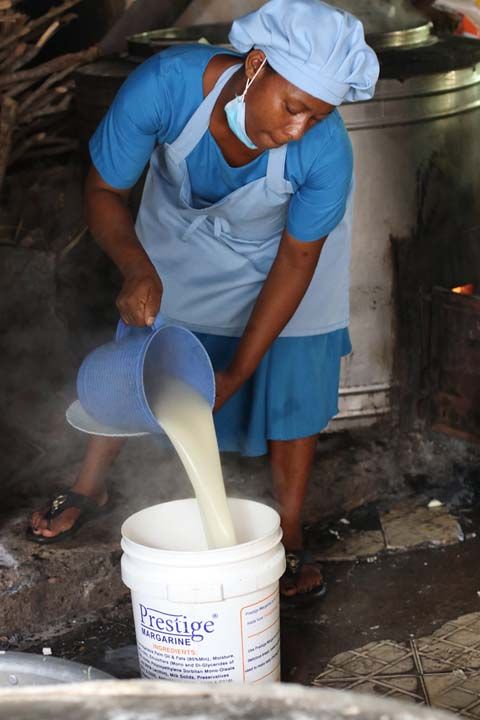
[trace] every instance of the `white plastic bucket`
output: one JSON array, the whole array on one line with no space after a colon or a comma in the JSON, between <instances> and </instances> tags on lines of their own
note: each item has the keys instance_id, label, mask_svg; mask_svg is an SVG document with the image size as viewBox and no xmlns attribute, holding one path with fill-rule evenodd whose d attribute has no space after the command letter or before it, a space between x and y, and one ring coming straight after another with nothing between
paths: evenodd
<instances>
[{"instance_id":1,"label":"white plastic bucket","mask_svg":"<svg viewBox=\"0 0 480 720\"><path fill-rule=\"evenodd\" d=\"M122 579L131 591L141 674L145 678L222 683L260 683L280 680L279 580L285 569L285 555L281 540L280 517L272 508L257 502L240 499L230 499L229 504L239 544L228 548L208 550L196 499L187 499L157 505L138 512L126 520L122 527Z\"/></svg>"}]
</instances>

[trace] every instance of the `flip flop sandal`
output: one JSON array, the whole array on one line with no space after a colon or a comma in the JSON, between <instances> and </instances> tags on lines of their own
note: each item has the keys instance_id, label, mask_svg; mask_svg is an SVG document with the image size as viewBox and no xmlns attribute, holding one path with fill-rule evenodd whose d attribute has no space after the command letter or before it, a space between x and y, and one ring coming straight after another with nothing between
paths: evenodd
<instances>
[{"instance_id":1,"label":"flip flop sandal","mask_svg":"<svg viewBox=\"0 0 480 720\"><path fill-rule=\"evenodd\" d=\"M69 508L76 508L81 510L80 514L71 528L52 537L46 537L40 534L34 532L31 526L27 529L26 535L28 540L43 545L52 544L64 541L74 536L84 524L88 522L94 518L106 513L111 509L108 502L104 506L100 507L92 500L86 496L68 490L55 496L51 501L48 510L44 513L44 517L48 522L48 527L50 530L51 522L63 512Z\"/></svg>"},{"instance_id":2,"label":"flip flop sandal","mask_svg":"<svg viewBox=\"0 0 480 720\"><path fill-rule=\"evenodd\" d=\"M286 553L286 559L287 567L283 577L295 581L299 576L304 565L316 565L318 564L310 551L302 549L300 550L290 551ZM320 585L306 592L299 592L293 595L288 595L280 594L281 602L282 606L287 607L301 606L306 605L325 596L327 589L327 585L324 580Z\"/></svg>"}]
</instances>

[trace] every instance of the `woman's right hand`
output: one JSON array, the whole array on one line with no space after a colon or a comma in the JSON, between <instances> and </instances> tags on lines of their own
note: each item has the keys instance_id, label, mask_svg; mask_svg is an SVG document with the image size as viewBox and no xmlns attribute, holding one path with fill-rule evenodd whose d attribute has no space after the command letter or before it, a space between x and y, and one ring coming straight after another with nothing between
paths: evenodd
<instances>
[{"instance_id":1,"label":"woman's right hand","mask_svg":"<svg viewBox=\"0 0 480 720\"><path fill-rule=\"evenodd\" d=\"M116 303L123 321L129 326L151 326L159 312L163 291L163 285L158 275L152 265L142 266L130 270L126 273L123 286Z\"/></svg>"},{"instance_id":2,"label":"woman's right hand","mask_svg":"<svg viewBox=\"0 0 480 720\"><path fill-rule=\"evenodd\" d=\"M123 287L117 299L117 306L121 316L126 324L134 326L152 325L159 310L163 292L162 283L139 240L136 234L132 217L128 205L129 190L115 188L104 181L92 164L86 183L85 192L85 206L88 225L95 239L115 264L124 277Z\"/></svg>"}]
</instances>

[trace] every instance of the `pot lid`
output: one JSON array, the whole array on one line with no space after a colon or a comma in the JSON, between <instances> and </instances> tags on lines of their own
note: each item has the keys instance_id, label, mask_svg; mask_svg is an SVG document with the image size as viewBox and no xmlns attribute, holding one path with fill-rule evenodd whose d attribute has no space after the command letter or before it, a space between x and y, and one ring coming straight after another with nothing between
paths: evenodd
<instances>
[{"instance_id":1,"label":"pot lid","mask_svg":"<svg viewBox=\"0 0 480 720\"><path fill-rule=\"evenodd\" d=\"M367 42L376 50L391 48L406 48L418 46L430 42L432 26L421 13L414 9L408 0L328 0L329 4L345 10L357 16L364 24ZM171 45L192 42L206 42L216 45L228 46L228 33L232 23L215 23L165 28L135 35L129 39L129 49L131 53L144 56Z\"/></svg>"}]
</instances>

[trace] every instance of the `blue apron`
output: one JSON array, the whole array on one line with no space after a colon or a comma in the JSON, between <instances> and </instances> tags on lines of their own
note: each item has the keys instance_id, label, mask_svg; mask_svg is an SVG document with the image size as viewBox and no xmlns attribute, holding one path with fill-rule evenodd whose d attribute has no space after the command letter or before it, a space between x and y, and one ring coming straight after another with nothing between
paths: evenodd
<instances>
[{"instance_id":1,"label":"blue apron","mask_svg":"<svg viewBox=\"0 0 480 720\"><path fill-rule=\"evenodd\" d=\"M152 156L136 225L137 235L165 286L161 309L166 318L197 332L236 337L241 336L276 254L286 224L288 204L294 188L285 177L287 145L269 151L266 175L234 191L216 203L194 207L186 159L207 131L214 106L224 86L241 65L235 65L224 72L173 143L159 146ZM310 286L298 309L281 334L285 337L317 335L345 327L348 323L348 298L352 197L350 192L346 214L339 226L329 235Z\"/></svg>"}]
</instances>

